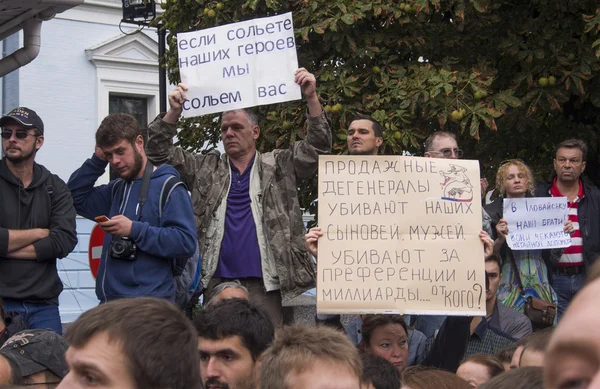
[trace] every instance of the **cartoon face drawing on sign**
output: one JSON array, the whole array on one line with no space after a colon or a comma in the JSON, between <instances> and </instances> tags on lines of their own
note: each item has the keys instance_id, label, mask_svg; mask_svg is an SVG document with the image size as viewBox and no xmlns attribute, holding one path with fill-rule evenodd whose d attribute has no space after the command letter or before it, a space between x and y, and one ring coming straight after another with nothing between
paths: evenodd
<instances>
[{"instance_id":1,"label":"cartoon face drawing on sign","mask_svg":"<svg viewBox=\"0 0 600 389\"><path fill-rule=\"evenodd\" d=\"M442 199L447 200L465 202L471 202L473 198L473 187L469 179L466 174L467 169L461 166L450 164L450 170L446 171L440 171L440 174L443 176L444 180L441 184L444 193Z\"/></svg>"}]
</instances>

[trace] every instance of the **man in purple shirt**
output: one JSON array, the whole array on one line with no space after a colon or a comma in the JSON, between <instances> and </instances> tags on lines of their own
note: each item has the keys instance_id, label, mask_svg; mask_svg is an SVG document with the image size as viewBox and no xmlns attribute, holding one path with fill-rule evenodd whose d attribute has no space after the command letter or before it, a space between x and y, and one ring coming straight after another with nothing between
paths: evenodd
<instances>
[{"instance_id":1,"label":"man in purple shirt","mask_svg":"<svg viewBox=\"0 0 600 389\"><path fill-rule=\"evenodd\" d=\"M315 286L316 272L315 266L304 246L305 229L297 194L297 179L312 177L317 171L319 154L330 154L332 141L331 128L318 99L315 76L302 67L295 72L295 82L301 87L308 108L306 137L286 148L263 153L256 150L256 142L260 134L257 118L251 111L243 109L224 112L221 119L221 137L225 151L224 155L215 150L202 154L195 154L174 146L172 141L177 132L176 124L186 97L187 86L181 84L169 94L170 109L150 124L147 154L152 163L169 163L178 170L183 181L191 191L202 259L202 283L207 286L206 295L221 282L236 281L248 289L250 301L264 306L276 326L282 326L282 299L291 299Z\"/></svg>"}]
</instances>

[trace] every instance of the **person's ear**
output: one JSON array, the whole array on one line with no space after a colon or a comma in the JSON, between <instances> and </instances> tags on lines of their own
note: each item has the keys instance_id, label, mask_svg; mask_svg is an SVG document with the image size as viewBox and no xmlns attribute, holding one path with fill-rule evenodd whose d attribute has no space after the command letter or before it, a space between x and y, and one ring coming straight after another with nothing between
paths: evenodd
<instances>
[{"instance_id":1,"label":"person's ear","mask_svg":"<svg viewBox=\"0 0 600 389\"><path fill-rule=\"evenodd\" d=\"M40 149L44 142L44 137L45 136L41 135L37 137L36 138L36 143L35 148L36 146L36 151Z\"/></svg>"},{"instance_id":2,"label":"person's ear","mask_svg":"<svg viewBox=\"0 0 600 389\"><path fill-rule=\"evenodd\" d=\"M138 135L135 140L135 145L139 153L140 152L144 151L144 140L142 135Z\"/></svg>"}]
</instances>

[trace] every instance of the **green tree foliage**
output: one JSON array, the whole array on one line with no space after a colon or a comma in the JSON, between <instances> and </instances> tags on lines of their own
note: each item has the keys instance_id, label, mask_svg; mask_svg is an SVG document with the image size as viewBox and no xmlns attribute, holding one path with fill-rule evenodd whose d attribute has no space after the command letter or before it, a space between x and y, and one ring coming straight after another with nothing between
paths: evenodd
<instances>
[{"instance_id":1,"label":"green tree foliage","mask_svg":"<svg viewBox=\"0 0 600 389\"><path fill-rule=\"evenodd\" d=\"M395 0L220 0L167 0L162 20L169 32L167 62L171 82L178 83L176 32L205 28L292 11L297 39L299 63L317 75L319 94L333 124L335 153L346 153L346 131L350 119L358 112L372 115L387 127L382 153L397 154L403 151L422 155L422 142L431 132L441 129L457 133L466 157L480 160L485 173L491 180L501 160L518 157L529 163L543 181L550 177L553 146L569 137L582 137L590 144L591 152L588 171L594 181L600 182L598 151L600 111L600 8L596 0L406 0L402 2ZM304 103L293 102L257 108L264 118L259 148L265 150L286 146L304 136ZM183 123L182 146L197 149L207 142L213 146L220 136L216 114ZM314 198L314 185L303 185L303 199Z\"/></svg>"}]
</instances>

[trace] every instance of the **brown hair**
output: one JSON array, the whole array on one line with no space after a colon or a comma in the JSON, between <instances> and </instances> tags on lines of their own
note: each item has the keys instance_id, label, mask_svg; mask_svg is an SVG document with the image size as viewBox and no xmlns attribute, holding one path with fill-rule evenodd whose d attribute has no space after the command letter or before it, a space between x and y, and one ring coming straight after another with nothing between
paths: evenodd
<instances>
[{"instance_id":1,"label":"brown hair","mask_svg":"<svg viewBox=\"0 0 600 389\"><path fill-rule=\"evenodd\" d=\"M570 149L577 148L582 152L582 161L587 161L588 148L587 144L583 140L577 139L569 139L563 141L556 146L554 153L555 159L558 150L562 148L566 148Z\"/></svg>"},{"instance_id":2,"label":"brown hair","mask_svg":"<svg viewBox=\"0 0 600 389\"><path fill-rule=\"evenodd\" d=\"M361 381L362 365L358 351L345 335L339 331L325 326L312 327L301 325L287 326L281 330L272 346L264 352L260 369L260 389L283 389L288 387L290 374L301 373L316 363L326 361L351 370L356 375L357 383Z\"/></svg>"},{"instance_id":3,"label":"brown hair","mask_svg":"<svg viewBox=\"0 0 600 389\"><path fill-rule=\"evenodd\" d=\"M486 264L488 262L495 262L498 266L500 273L502 272L502 261L498 253L494 252L493 253L486 257L485 260Z\"/></svg>"},{"instance_id":4,"label":"brown hair","mask_svg":"<svg viewBox=\"0 0 600 389\"><path fill-rule=\"evenodd\" d=\"M495 356L500 362L505 363L511 363L513 355L516 350L518 346L517 345L509 347L505 348L504 348L498 351L495 355Z\"/></svg>"},{"instance_id":5,"label":"brown hair","mask_svg":"<svg viewBox=\"0 0 600 389\"><path fill-rule=\"evenodd\" d=\"M193 325L180 310L166 300L146 297L131 299L121 299L100 305L82 314L67 330L66 339L71 347L80 348L84 347L92 337L105 332L110 340L119 344L127 362L129 371L138 389L196 389L200 387L199 355L197 348L197 336Z\"/></svg>"},{"instance_id":6,"label":"brown hair","mask_svg":"<svg viewBox=\"0 0 600 389\"><path fill-rule=\"evenodd\" d=\"M539 352L545 352L547 346L549 342L552 335L553 327L549 327L542 330L529 334L524 340L522 344L524 347L523 352L528 349Z\"/></svg>"},{"instance_id":7,"label":"brown hair","mask_svg":"<svg viewBox=\"0 0 600 389\"><path fill-rule=\"evenodd\" d=\"M461 365L465 363L470 362L478 364L485 366L488 370L489 377L492 378L504 372L505 370L503 365L501 361L496 357L484 354L474 354L462 360Z\"/></svg>"},{"instance_id":8,"label":"brown hair","mask_svg":"<svg viewBox=\"0 0 600 389\"><path fill-rule=\"evenodd\" d=\"M408 337L408 329L406 324L401 315L366 315L362 321L361 331L362 339L360 345L365 351L369 346L373 333L376 328L390 324L397 324L401 325Z\"/></svg>"},{"instance_id":9,"label":"brown hair","mask_svg":"<svg viewBox=\"0 0 600 389\"><path fill-rule=\"evenodd\" d=\"M544 389L543 378L543 369L540 367L523 367L511 370L494 378L486 383L480 386L479 389Z\"/></svg>"},{"instance_id":10,"label":"brown hair","mask_svg":"<svg viewBox=\"0 0 600 389\"><path fill-rule=\"evenodd\" d=\"M424 369L418 366L406 368L402 378L402 383L403 387L410 387L410 389L473 389L466 381L451 373L446 371L434 369Z\"/></svg>"},{"instance_id":11,"label":"brown hair","mask_svg":"<svg viewBox=\"0 0 600 389\"><path fill-rule=\"evenodd\" d=\"M99 127L96 133L96 144L101 147L107 147L112 146L124 139L133 144L138 136L142 135L137 121L133 116L122 113L115 113L104 118Z\"/></svg>"},{"instance_id":12,"label":"brown hair","mask_svg":"<svg viewBox=\"0 0 600 389\"><path fill-rule=\"evenodd\" d=\"M384 127L377 121L371 117L367 115L361 114L360 113L355 115L350 122L350 124L355 121L360 120L366 120L371 122L375 137L383 137L384 131Z\"/></svg>"},{"instance_id":13,"label":"brown hair","mask_svg":"<svg viewBox=\"0 0 600 389\"><path fill-rule=\"evenodd\" d=\"M503 162L499 167L496 176L496 187L500 193L504 196L505 194L505 188L504 183L507 177L508 173L508 169L511 165L515 165L519 170L522 173L526 176L527 182L528 180L526 189L528 193L533 194L535 187L535 179L532 172L528 166L522 161L518 159L511 159Z\"/></svg>"},{"instance_id":14,"label":"brown hair","mask_svg":"<svg viewBox=\"0 0 600 389\"><path fill-rule=\"evenodd\" d=\"M451 138L455 140L457 139L455 134L449 132L443 131L436 131L429 135L425 141L424 146L425 144L425 152L433 151L432 149L432 145L436 138Z\"/></svg>"}]
</instances>

